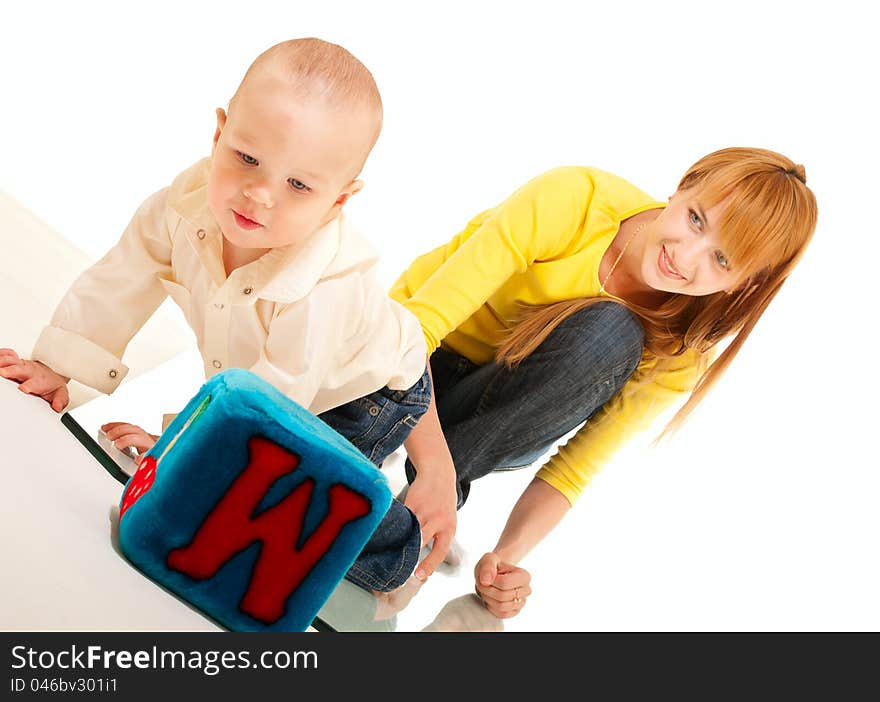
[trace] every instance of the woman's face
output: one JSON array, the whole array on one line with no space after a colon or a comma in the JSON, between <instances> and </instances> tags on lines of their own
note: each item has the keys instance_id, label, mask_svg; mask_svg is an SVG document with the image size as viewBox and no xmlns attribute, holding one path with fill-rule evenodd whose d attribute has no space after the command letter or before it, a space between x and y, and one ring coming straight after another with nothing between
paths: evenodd
<instances>
[{"instance_id":1,"label":"woman's face","mask_svg":"<svg viewBox=\"0 0 880 702\"><path fill-rule=\"evenodd\" d=\"M696 193L692 191L678 191L670 198L668 206L645 229L645 243L642 249L641 274L644 282L655 290L694 296L701 296L729 290L737 283L733 270L734 262L730 261L719 240L717 225L724 210L725 200L707 209L700 203Z\"/></svg>"}]
</instances>

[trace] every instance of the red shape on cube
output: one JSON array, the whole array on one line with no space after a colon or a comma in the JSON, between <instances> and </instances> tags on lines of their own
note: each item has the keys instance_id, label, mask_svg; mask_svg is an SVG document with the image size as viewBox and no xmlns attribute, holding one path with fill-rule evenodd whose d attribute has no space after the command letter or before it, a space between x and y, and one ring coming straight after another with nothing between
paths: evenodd
<instances>
[{"instance_id":1,"label":"red shape on cube","mask_svg":"<svg viewBox=\"0 0 880 702\"><path fill-rule=\"evenodd\" d=\"M153 456L149 455L142 459L139 466L126 487L120 507L120 519L131 506L151 488L154 482L157 468L157 461Z\"/></svg>"},{"instance_id":2,"label":"red shape on cube","mask_svg":"<svg viewBox=\"0 0 880 702\"><path fill-rule=\"evenodd\" d=\"M189 545L170 551L166 561L168 567L198 580L211 577L230 559L257 540L262 545L244 596L239 605L241 611L264 623L271 624L283 616L285 602L319 560L325 555L346 524L369 513L371 504L364 496L341 484L333 485L329 491L329 509L319 525L299 547L306 514L315 483L313 479L306 479L279 502L253 518L254 511L276 480L298 468L299 457L265 438L253 436L248 442L250 461L203 522Z\"/></svg>"}]
</instances>

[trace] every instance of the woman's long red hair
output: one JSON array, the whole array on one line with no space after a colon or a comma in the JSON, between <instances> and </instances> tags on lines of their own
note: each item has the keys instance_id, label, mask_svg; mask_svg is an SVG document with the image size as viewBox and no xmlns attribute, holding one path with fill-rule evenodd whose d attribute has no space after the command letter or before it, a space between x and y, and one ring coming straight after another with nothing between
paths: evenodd
<instances>
[{"instance_id":1,"label":"woman's long red hair","mask_svg":"<svg viewBox=\"0 0 880 702\"><path fill-rule=\"evenodd\" d=\"M732 293L721 292L705 296L672 295L657 308L647 308L626 302L627 306L644 322L646 352L658 358L655 370L662 369L663 361L692 349L698 352L702 371L688 399L665 428L661 436L677 429L699 403L729 365L801 257L814 232L817 219L816 197L807 186L804 168L778 153L763 149L735 147L713 152L696 162L681 179L677 189L694 191L706 209L726 200L724 212L719 223L721 243L737 274L737 285ZM581 298L529 309L498 348L496 358L510 366L515 366L537 348L557 325L570 315L605 298ZM712 364L707 363L707 354L719 341L733 336Z\"/></svg>"}]
</instances>

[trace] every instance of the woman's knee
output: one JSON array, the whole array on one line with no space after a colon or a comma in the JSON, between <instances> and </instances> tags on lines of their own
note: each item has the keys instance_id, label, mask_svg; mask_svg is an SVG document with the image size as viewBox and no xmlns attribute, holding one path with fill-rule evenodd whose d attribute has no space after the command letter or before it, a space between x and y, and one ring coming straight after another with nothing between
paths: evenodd
<instances>
[{"instance_id":1,"label":"woman's knee","mask_svg":"<svg viewBox=\"0 0 880 702\"><path fill-rule=\"evenodd\" d=\"M561 322L537 350L551 353L562 366L569 366L573 368L600 367L607 373L629 377L637 367L642 355L644 340L644 329L637 316L622 304L611 301L603 301L584 308L574 313Z\"/></svg>"}]
</instances>

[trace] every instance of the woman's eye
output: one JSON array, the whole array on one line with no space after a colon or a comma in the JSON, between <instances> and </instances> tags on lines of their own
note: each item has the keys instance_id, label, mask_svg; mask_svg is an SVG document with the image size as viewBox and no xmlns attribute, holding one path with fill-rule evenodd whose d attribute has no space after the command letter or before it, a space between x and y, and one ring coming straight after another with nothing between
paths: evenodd
<instances>
[{"instance_id":1,"label":"woman's eye","mask_svg":"<svg viewBox=\"0 0 880 702\"><path fill-rule=\"evenodd\" d=\"M727 258L721 251L716 251L715 256L716 256L716 260L721 267L726 270L729 270L730 266L729 260Z\"/></svg>"},{"instance_id":2,"label":"woman's eye","mask_svg":"<svg viewBox=\"0 0 880 702\"><path fill-rule=\"evenodd\" d=\"M307 185L298 180L294 178L289 178L288 182L293 189L299 191L308 191L311 189Z\"/></svg>"},{"instance_id":3,"label":"woman's eye","mask_svg":"<svg viewBox=\"0 0 880 702\"><path fill-rule=\"evenodd\" d=\"M249 155L245 153L241 152L236 152L241 161L248 165L257 165L258 161Z\"/></svg>"},{"instance_id":4,"label":"woman's eye","mask_svg":"<svg viewBox=\"0 0 880 702\"><path fill-rule=\"evenodd\" d=\"M702 221L699 215L691 208L689 211L689 217L691 224L699 228L702 228Z\"/></svg>"}]
</instances>

